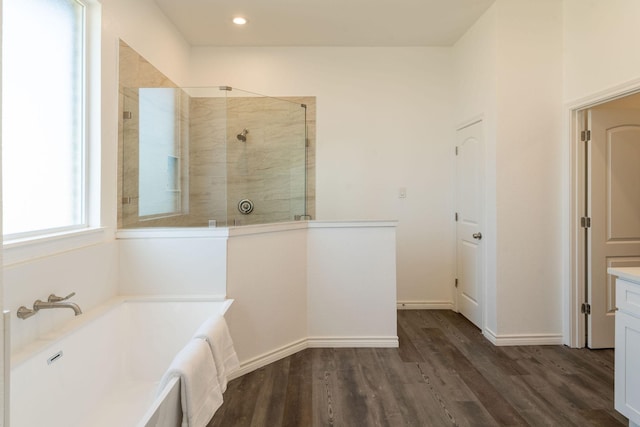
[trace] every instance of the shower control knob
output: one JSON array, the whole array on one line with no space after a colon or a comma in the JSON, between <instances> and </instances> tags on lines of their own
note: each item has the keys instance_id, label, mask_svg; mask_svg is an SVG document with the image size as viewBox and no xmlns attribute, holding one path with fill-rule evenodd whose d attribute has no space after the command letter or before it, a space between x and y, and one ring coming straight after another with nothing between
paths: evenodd
<instances>
[{"instance_id":1,"label":"shower control knob","mask_svg":"<svg viewBox=\"0 0 640 427\"><path fill-rule=\"evenodd\" d=\"M250 214L253 210L254 206L253 202L249 199L243 199L239 201L238 206L238 210L241 214L246 215Z\"/></svg>"}]
</instances>

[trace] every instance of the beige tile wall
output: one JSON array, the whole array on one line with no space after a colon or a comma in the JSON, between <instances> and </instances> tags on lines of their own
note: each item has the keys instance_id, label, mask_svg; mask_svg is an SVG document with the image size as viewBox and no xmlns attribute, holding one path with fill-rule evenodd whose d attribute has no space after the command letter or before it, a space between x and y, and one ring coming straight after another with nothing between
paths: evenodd
<instances>
[{"instance_id":1,"label":"beige tile wall","mask_svg":"<svg viewBox=\"0 0 640 427\"><path fill-rule=\"evenodd\" d=\"M254 224L287 221L305 213L305 184L306 194L307 214L315 218L315 97L280 98L258 97L237 97L242 91L230 93L220 92L220 97L187 96L188 89L180 91L181 169L183 214L162 218L139 220L138 215L138 160L137 87L177 87L173 83L122 41L120 51L119 169L118 194L120 200L127 199L129 203L119 204L118 225L122 228L158 226L206 226L211 219L217 220L217 226ZM238 202L246 197L254 202L254 212L243 216L237 209ZM249 130L246 143L239 141L235 136L245 128ZM123 120L123 111L131 111L133 119ZM305 148L305 129L309 146Z\"/></svg>"},{"instance_id":2,"label":"beige tile wall","mask_svg":"<svg viewBox=\"0 0 640 427\"><path fill-rule=\"evenodd\" d=\"M227 151L225 138L226 132L226 98L191 98L190 107L190 114L191 118L189 128L191 143L190 157L191 169L190 207L193 225L207 225L208 220L216 220L219 226L226 226L226 180L227 168L226 161Z\"/></svg>"},{"instance_id":3,"label":"beige tile wall","mask_svg":"<svg viewBox=\"0 0 640 427\"><path fill-rule=\"evenodd\" d=\"M227 127L229 131L227 138L227 209L229 223L241 225L290 221L297 215L305 214L304 198L305 170L305 111L300 102L271 98L228 98L227 109ZM254 211L249 215L242 215L237 208L238 201L246 198L254 201ZM249 130L246 142L238 141L236 135L245 128Z\"/></svg>"}]
</instances>

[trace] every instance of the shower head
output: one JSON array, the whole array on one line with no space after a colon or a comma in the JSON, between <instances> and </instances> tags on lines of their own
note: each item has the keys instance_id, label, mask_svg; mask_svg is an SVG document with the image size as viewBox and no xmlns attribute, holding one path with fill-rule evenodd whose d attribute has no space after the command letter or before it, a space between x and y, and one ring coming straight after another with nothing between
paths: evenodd
<instances>
[{"instance_id":1,"label":"shower head","mask_svg":"<svg viewBox=\"0 0 640 427\"><path fill-rule=\"evenodd\" d=\"M238 140L244 142L246 142L246 136L249 132L248 129L244 128L241 133L238 134L237 137Z\"/></svg>"}]
</instances>

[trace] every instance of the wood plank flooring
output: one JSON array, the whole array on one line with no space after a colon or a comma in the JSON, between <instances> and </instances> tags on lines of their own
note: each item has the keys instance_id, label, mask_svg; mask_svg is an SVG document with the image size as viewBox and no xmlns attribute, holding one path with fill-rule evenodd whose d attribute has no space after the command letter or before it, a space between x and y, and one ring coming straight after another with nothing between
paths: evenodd
<instances>
[{"instance_id":1,"label":"wood plank flooring","mask_svg":"<svg viewBox=\"0 0 640 427\"><path fill-rule=\"evenodd\" d=\"M230 382L224 397L225 401L207 427L348 426L617 426L627 425L627 419L613 409L613 350L570 349L563 346L539 346L495 347L482 336L479 330L459 314L449 311L410 310L398 312L398 333L401 346L397 349L308 349L269 365Z\"/></svg>"}]
</instances>

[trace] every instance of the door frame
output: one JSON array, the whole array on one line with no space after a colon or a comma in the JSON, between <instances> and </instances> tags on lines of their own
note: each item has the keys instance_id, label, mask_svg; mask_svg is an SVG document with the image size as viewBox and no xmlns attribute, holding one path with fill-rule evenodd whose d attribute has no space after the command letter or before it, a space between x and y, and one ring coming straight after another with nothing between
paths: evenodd
<instances>
[{"instance_id":1,"label":"door frame","mask_svg":"<svg viewBox=\"0 0 640 427\"><path fill-rule=\"evenodd\" d=\"M565 218L563 230L563 241L569 241L569 267L564 275L568 284L563 291L565 303L565 312L563 330L565 344L575 348L582 348L586 346L586 320L585 315L581 313L581 304L586 301L586 234L580 223L580 218L585 211L586 199L586 153L585 144L581 142L581 131L586 120L584 113L587 109L624 97L640 93L640 79L636 79L631 82L598 92L565 105L565 134L568 138L568 154L570 161L568 183L570 195L569 200L570 206L566 207L569 217Z\"/></svg>"}]
</instances>

